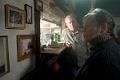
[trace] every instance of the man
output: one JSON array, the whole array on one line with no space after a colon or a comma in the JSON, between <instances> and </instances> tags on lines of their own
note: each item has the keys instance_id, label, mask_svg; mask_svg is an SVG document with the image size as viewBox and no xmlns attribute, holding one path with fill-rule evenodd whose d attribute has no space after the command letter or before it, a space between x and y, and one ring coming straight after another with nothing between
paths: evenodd
<instances>
[{"instance_id":1,"label":"man","mask_svg":"<svg viewBox=\"0 0 120 80\"><path fill-rule=\"evenodd\" d=\"M67 77L72 77L71 80L74 80L79 68L82 66L87 56L87 49L86 44L83 40L82 32L81 31L80 27L79 27L77 22L74 16L75 15L69 14L71 15L67 15L65 19L65 21L67 28L66 28L62 31L62 35L65 41L66 47L68 48L68 52L66 52L67 56L66 54L66 60L64 61L66 61L68 72L69 70L71 74L72 75Z\"/></svg>"},{"instance_id":2,"label":"man","mask_svg":"<svg viewBox=\"0 0 120 80\"><path fill-rule=\"evenodd\" d=\"M79 71L77 76L76 79L77 80L120 80L120 47L119 49L117 42L116 44L116 40L113 30L114 32L115 23L113 18L110 13L105 10L99 8L95 8L97 9L92 10L87 14L84 16L83 21L83 26L84 26L82 31L83 33L84 39L87 43L88 41L92 47L89 49L91 50L90 55L87 59L86 61Z\"/></svg>"}]
</instances>

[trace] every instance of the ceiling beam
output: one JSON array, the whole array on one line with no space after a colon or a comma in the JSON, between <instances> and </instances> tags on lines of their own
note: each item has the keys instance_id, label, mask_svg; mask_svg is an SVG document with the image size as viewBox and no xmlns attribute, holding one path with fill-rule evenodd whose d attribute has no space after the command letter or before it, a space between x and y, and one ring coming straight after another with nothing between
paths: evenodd
<instances>
[{"instance_id":1,"label":"ceiling beam","mask_svg":"<svg viewBox=\"0 0 120 80\"><path fill-rule=\"evenodd\" d=\"M95 8L95 4L96 0L91 0L91 9L94 9Z\"/></svg>"}]
</instances>

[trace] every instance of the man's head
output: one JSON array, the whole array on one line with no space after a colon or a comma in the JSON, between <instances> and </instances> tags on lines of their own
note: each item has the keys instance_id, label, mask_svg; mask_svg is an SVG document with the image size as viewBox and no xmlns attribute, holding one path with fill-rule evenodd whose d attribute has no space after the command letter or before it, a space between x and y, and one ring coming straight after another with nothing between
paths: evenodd
<instances>
[{"instance_id":1,"label":"man's head","mask_svg":"<svg viewBox=\"0 0 120 80\"><path fill-rule=\"evenodd\" d=\"M99 8L95 8L97 9L92 10L87 14L83 17L83 26L84 26L82 31L84 36L85 41L88 42L92 40L94 38L98 36L106 33L110 33L111 34L112 33L113 35L113 30L115 26L114 20L110 13L105 10Z\"/></svg>"},{"instance_id":2,"label":"man's head","mask_svg":"<svg viewBox=\"0 0 120 80\"><path fill-rule=\"evenodd\" d=\"M65 22L67 27L70 31L75 32L78 30L78 24L74 16L75 15L69 14L71 15L67 15L65 18Z\"/></svg>"}]
</instances>

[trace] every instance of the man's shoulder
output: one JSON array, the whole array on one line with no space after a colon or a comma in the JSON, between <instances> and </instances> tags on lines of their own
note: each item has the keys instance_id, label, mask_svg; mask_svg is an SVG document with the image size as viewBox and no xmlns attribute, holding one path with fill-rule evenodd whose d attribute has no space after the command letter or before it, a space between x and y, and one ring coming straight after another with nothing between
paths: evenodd
<instances>
[{"instance_id":1,"label":"man's shoulder","mask_svg":"<svg viewBox=\"0 0 120 80\"><path fill-rule=\"evenodd\" d=\"M62 30L62 33L67 33L69 31L68 28L66 28Z\"/></svg>"},{"instance_id":2,"label":"man's shoulder","mask_svg":"<svg viewBox=\"0 0 120 80\"><path fill-rule=\"evenodd\" d=\"M63 31L68 31L68 28L64 28Z\"/></svg>"}]
</instances>

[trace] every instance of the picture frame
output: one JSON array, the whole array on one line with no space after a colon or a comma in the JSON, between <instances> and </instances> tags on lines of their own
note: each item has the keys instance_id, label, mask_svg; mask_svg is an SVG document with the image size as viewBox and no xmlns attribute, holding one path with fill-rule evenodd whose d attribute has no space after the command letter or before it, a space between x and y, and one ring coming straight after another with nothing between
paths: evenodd
<instances>
[{"instance_id":1,"label":"picture frame","mask_svg":"<svg viewBox=\"0 0 120 80\"><path fill-rule=\"evenodd\" d=\"M0 77L1 77L10 72L9 59L8 45L8 36L6 35L4 36L0 36Z\"/></svg>"},{"instance_id":2,"label":"picture frame","mask_svg":"<svg viewBox=\"0 0 120 80\"><path fill-rule=\"evenodd\" d=\"M37 11L42 11L43 13L43 2L40 0L35 0L35 7Z\"/></svg>"},{"instance_id":3,"label":"picture frame","mask_svg":"<svg viewBox=\"0 0 120 80\"><path fill-rule=\"evenodd\" d=\"M25 10L23 10L14 6L7 4L5 6L5 25L6 29L25 29L26 25L25 23L26 21L25 22L26 18L25 15L26 17L25 12Z\"/></svg>"},{"instance_id":4,"label":"picture frame","mask_svg":"<svg viewBox=\"0 0 120 80\"><path fill-rule=\"evenodd\" d=\"M17 50L18 62L19 62L26 59L31 57L34 56L35 52L35 35L17 35Z\"/></svg>"},{"instance_id":5,"label":"picture frame","mask_svg":"<svg viewBox=\"0 0 120 80\"><path fill-rule=\"evenodd\" d=\"M30 5L26 4L23 6L25 7L26 15L26 23L28 24L32 24L32 7Z\"/></svg>"}]
</instances>

